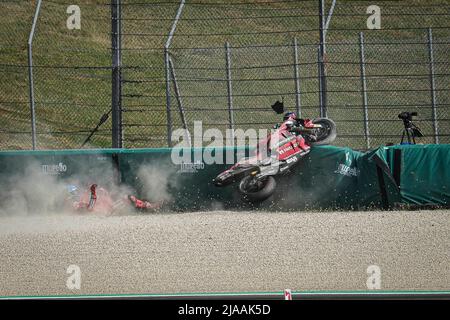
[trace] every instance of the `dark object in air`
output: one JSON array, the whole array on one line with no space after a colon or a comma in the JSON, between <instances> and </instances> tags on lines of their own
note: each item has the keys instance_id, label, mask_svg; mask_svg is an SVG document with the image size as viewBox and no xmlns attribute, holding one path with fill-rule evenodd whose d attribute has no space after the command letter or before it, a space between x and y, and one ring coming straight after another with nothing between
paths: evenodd
<instances>
[{"instance_id":1,"label":"dark object in air","mask_svg":"<svg viewBox=\"0 0 450 320\"><path fill-rule=\"evenodd\" d=\"M279 101L277 101L271 106L274 111L278 114L282 114L284 111L284 103Z\"/></svg>"},{"instance_id":2,"label":"dark object in air","mask_svg":"<svg viewBox=\"0 0 450 320\"><path fill-rule=\"evenodd\" d=\"M416 144L415 137L423 137L423 135L421 131L412 121L413 117L418 116L418 112L408 112L404 111L406 112L401 112L397 117L403 121L404 127L401 140L401 144L404 144L405 136L407 140L406 144Z\"/></svg>"}]
</instances>

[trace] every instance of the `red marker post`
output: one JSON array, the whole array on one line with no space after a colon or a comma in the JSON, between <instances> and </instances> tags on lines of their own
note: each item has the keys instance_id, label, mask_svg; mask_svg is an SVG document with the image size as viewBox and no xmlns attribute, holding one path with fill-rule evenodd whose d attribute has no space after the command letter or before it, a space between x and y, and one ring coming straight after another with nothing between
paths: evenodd
<instances>
[{"instance_id":1,"label":"red marker post","mask_svg":"<svg viewBox=\"0 0 450 320\"><path fill-rule=\"evenodd\" d=\"M292 300L292 294L291 289L285 289L284 292L284 296L285 300Z\"/></svg>"}]
</instances>

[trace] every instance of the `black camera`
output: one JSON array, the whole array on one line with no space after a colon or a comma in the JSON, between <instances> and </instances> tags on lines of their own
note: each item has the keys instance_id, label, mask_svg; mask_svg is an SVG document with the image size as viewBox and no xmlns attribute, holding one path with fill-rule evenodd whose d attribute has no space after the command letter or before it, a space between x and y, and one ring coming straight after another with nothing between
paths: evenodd
<instances>
[{"instance_id":1,"label":"black camera","mask_svg":"<svg viewBox=\"0 0 450 320\"><path fill-rule=\"evenodd\" d=\"M398 116L398 118L402 119L402 120L410 122L414 116L418 116L418 113L416 112L401 112Z\"/></svg>"}]
</instances>

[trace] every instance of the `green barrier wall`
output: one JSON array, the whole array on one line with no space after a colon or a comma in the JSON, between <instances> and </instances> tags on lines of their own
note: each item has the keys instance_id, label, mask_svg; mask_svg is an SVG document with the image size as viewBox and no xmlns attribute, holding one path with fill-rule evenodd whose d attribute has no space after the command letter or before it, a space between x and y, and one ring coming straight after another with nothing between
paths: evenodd
<instances>
[{"instance_id":1,"label":"green barrier wall","mask_svg":"<svg viewBox=\"0 0 450 320\"><path fill-rule=\"evenodd\" d=\"M450 145L403 145L386 148L379 148L378 155L384 159L389 168L391 179L398 188L398 197L401 203L421 205L439 205L446 206L450 205Z\"/></svg>"},{"instance_id":2,"label":"green barrier wall","mask_svg":"<svg viewBox=\"0 0 450 320\"><path fill-rule=\"evenodd\" d=\"M358 171L356 167L356 160L363 154L348 148L341 148L330 146L316 147L300 164L291 175L277 178L277 190L272 198L257 206L261 209L282 210L309 208L346 208L360 205L355 201L358 185ZM151 198L152 194L145 194L144 188L141 176L135 174L142 168L148 168L157 176L163 173L167 174L168 185L167 190L173 197L173 209L190 210L247 207L254 206L241 201L240 195L237 191L237 184L223 188L216 188L211 181L219 173L231 165L221 164L204 164L193 172L183 172L181 165L174 165L170 158L171 149L161 149L151 152L140 150L120 153L120 166L122 174L122 181L129 185L133 185L145 198ZM195 161L204 150L191 150L191 163Z\"/></svg>"},{"instance_id":3,"label":"green barrier wall","mask_svg":"<svg viewBox=\"0 0 450 320\"><path fill-rule=\"evenodd\" d=\"M386 158L384 147L367 152L357 159L357 166L359 170L358 184L357 188L358 192L356 198L358 203L362 204L364 206L380 208L389 208L401 202L399 191L392 177Z\"/></svg>"},{"instance_id":4,"label":"green barrier wall","mask_svg":"<svg viewBox=\"0 0 450 320\"><path fill-rule=\"evenodd\" d=\"M141 197L151 200L158 200L159 196L168 200L172 210L196 210L217 209L233 207L239 195L235 192L235 188L218 188L213 185L212 180L216 175L230 166L223 164L206 164L201 160L205 149L190 149L186 151L190 159L183 164L174 164L171 158L172 149L138 149L122 152L119 157L119 166L123 183L132 186ZM238 150L232 149L220 149L224 153L228 150L236 159ZM248 150L240 150L240 152L248 152ZM150 179L150 188L147 184Z\"/></svg>"},{"instance_id":5,"label":"green barrier wall","mask_svg":"<svg viewBox=\"0 0 450 320\"><path fill-rule=\"evenodd\" d=\"M114 178L114 162L112 160L116 153L112 150L69 150L65 151L22 151L0 152L0 180L3 184L8 181L23 176L25 179L28 174L35 173L41 173L45 175L53 176L59 179L64 179L82 177L89 178L94 181L99 181L99 183L106 184L112 183Z\"/></svg>"},{"instance_id":6,"label":"green barrier wall","mask_svg":"<svg viewBox=\"0 0 450 320\"><path fill-rule=\"evenodd\" d=\"M278 210L323 209L354 209L370 207L389 207L399 203L408 204L427 204L450 205L450 147L446 145L405 145L401 146L384 147L364 153L349 149L331 146L315 147L288 176L277 177L277 190L273 197L257 206L259 209ZM45 175L51 175L60 180L77 180L84 183L96 183L107 187L116 181L120 181L142 197L152 200L164 197L170 210L198 210L247 208L252 206L242 201L235 185L223 188L216 188L211 181L216 175L231 165L223 164L208 164L203 161L202 153L215 152L210 149L190 149L186 151L190 159L182 165L173 163L171 156L172 149L140 149L126 150L103 149L99 150L43 151L28 152L24 151L0 152L0 190L15 187L11 184L21 176L25 179L33 170ZM234 158L243 156L245 149L217 149L225 155L228 150Z\"/></svg>"}]
</instances>

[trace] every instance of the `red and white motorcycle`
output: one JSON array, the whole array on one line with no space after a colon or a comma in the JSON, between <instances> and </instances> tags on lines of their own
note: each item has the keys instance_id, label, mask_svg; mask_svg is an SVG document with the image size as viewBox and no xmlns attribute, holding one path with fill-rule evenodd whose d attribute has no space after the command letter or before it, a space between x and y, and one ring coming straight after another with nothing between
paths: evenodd
<instances>
[{"instance_id":1,"label":"red and white motorcycle","mask_svg":"<svg viewBox=\"0 0 450 320\"><path fill-rule=\"evenodd\" d=\"M216 186L221 187L227 186L235 182L239 181L239 190L243 194L244 198L252 202L260 202L265 200L273 194L276 188L276 183L275 176L287 174L294 165L298 163L300 159L310 152L311 146L329 144L335 140L336 136L336 125L332 120L327 118L305 119L298 119L294 113L289 112L285 114L283 123L277 125L273 131L264 139L258 143L254 156L240 160L230 168L218 175L213 181ZM284 106L282 102L277 101L271 108L278 114L284 113Z\"/></svg>"}]
</instances>

